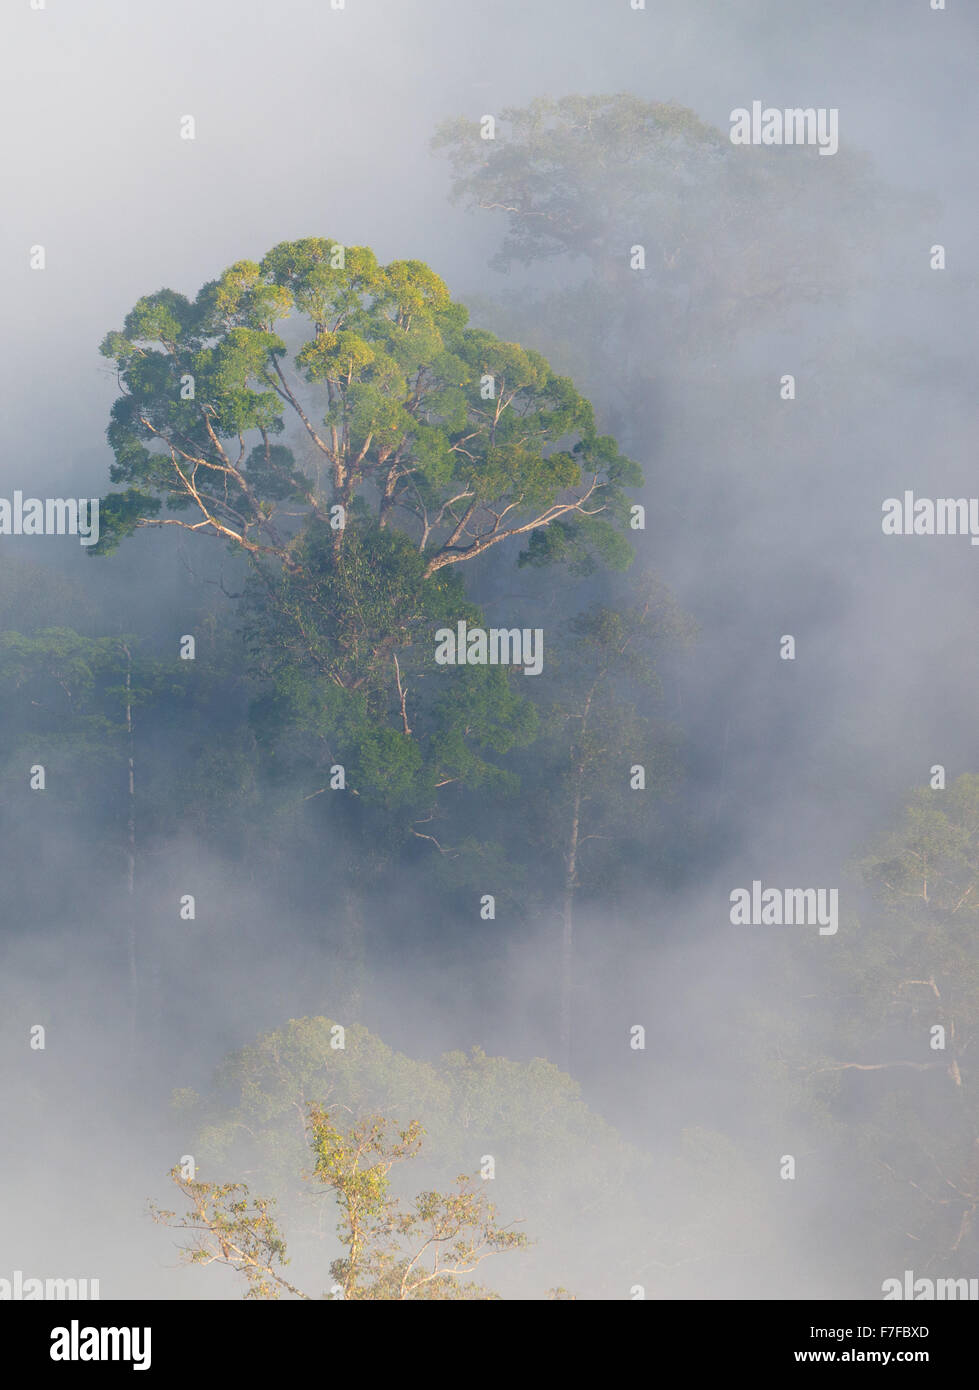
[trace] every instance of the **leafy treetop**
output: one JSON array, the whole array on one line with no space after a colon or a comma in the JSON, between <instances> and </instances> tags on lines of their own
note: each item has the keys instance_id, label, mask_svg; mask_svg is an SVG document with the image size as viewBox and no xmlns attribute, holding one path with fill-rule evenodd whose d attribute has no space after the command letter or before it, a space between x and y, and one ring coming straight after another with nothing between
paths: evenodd
<instances>
[{"instance_id":1,"label":"leafy treetop","mask_svg":"<svg viewBox=\"0 0 979 1390\"><path fill-rule=\"evenodd\" d=\"M440 278L417 259L381 266L370 248L344 246L327 238L308 238L275 246L260 263L239 260L191 300L168 288L142 298L100 351L115 363L122 390L107 433L115 455L111 479L127 487L103 500L102 553L141 526L177 526L222 537L254 556L274 555L289 568L300 568L295 517L331 525L339 553L348 512L358 503L381 529L393 526L409 535L425 561L425 575L472 558L501 542L559 525L584 551L624 568L632 552L620 533L628 513L622 488L641 483L639 466L621 456L613 438L598 433L592 408L569 379L556 375L543 356L473 327ZM302 459L284 441L287 419L304 442Z\"/></svg>"}]
</instances>

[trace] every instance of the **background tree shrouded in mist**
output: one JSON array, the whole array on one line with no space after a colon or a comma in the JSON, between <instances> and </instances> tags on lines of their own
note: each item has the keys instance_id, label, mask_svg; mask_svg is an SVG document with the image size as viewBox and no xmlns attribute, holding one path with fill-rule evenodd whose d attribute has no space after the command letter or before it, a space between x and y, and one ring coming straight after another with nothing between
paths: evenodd
<instances>
[{"instance_id":1,"label":"background tree shrouded in mist","mask_svg":"<svg viewBox=\"0 0 979 1390\"><path fill-rule=\"evenodd\" d=\"M501 112L492 142L482 138L479 123L460 118L442 125L432 147L450 160L453 198L495 220L502 233L490 264L504 272L522 266L550 270L555 288L532 286L507 301L508 316L529 326L542 318L562 360L591 384L616 382L616 410L629 415L639 384L678 356L702 355L716 362L738 343L810 303L844 304L847 296L879 268L888 240L901 225L921 219L922 204L886 185L865 156L848 148L825 160L815 148L733 147L727 135L678 102L646 101L630 93L542 99Z\"/></svg>"}]
</instances>

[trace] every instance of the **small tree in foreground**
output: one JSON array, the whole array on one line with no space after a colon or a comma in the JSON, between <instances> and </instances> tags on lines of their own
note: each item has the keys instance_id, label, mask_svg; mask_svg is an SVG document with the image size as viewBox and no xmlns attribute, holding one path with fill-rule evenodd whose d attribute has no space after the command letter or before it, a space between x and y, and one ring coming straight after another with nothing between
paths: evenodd
<instances>
[{"instance_id":1,"label":"small tree in foreground","mask_svg":"<svg viewBox=\"0 0 979 1390\"><path fill-rule=\"evenodd\" d=\"M457 1179L455 1193L422 1192L408 1205L389 1195L389 1170L419 1153L424 1131L416 1120L400 1131L381 1116L373 1116L341 1131L326 1111L312 1106L308 1116L308 1138L315 1162L308 1178L334 1193L339 1217L337 1233L346 1253L331 1263L332 1289L321 1297L399 1300L489 1300L499 1296L467 1278L489 1254L525 1247L528 1237L496 1224L495 1207L462 1176ZM285 1278L280 1269L287 1264L286 1244L272 1215L273 1199L251 1198L244 1183L216 1184L187 1179L176 1166L170 1176L191 1205L183 1216L151 1205L152 1218L160 1223L193 1233L190 1242L181 1248L189 1264L222 1264L245 1276L248 1285L247 1298L276 1299L283 1293L304 1299L312 1298Z\"/></svg>"}]
</instances>

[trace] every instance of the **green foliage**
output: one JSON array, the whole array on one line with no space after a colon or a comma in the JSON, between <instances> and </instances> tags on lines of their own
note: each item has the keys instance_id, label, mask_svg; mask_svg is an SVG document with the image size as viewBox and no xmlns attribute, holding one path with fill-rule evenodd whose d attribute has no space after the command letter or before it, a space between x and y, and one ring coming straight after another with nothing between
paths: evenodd
<instances>
[{"instance_id":1,"label":"green foliage","mask_svg":"<svg viewBox=\"0 0 979 1390\"><path fill-rule=\"evenodd\" d=\"M339 1242L347 1252L329 1264L334 1288L321 1296L360 1301L470 1300L496 1298L488 1289L466 1278L488 1255L525 1247L528 1237L498 1224L494 1206L463 1177L457 1179L455 1192L423 1191L408 1205L389 1195L391 1167L416 1157L424 1131L416 1120L400 1131L382 1116L372 1116L341 1127L330 1111L311 1105L304 1132L314 1160L308 1179L335 1199ZM283 1291L301 1298L309 1297L282 1276L281 1267L288 1263L285 1243L271 1214L272 1202L261 1197L250 1202L246 1184L216 1185L184 1178L176 1167L170 1174L192 1207L186 1217L151 1205L152 1214L159 1223L193 1232L191 1244L181 1248L190 1264L221 1263L244 1275L248 1285L247 1298L277 1299Z\"/></svg>"},{"instance_id":2,"label":"green foliage","mask_svg":"<svg viewBox=\"0 0 979 1390\"><path fill-rule=\"evenodd\" d=\"M294 528L280 504L303 502L306 516L323 517L325 507L369 501L380 524L402 529L424 556L426 576L563 518L566 527L589 521L577 539L579 550L608 547L605 532L621 524L621 488L639 483L639 472L595 426L592 409L569 380L555 374L541 355L467 326L466 310L452 303L442 281L418 260L380 266L368 248L342 248L327 239L310 238L274 247L260 264L240 261L202 289L194 302L167 289L139 300L120 331L107 334L101 352L114 362L125 392L113 408L108 434L114 453L111 480L128 488L104 505L102 553L139 525L179 524L223 537L254 555L273 554L289 567L297 563L282 527ZM316 481L299 468L291 446L270 442L285 430L287 417L314 453Z\"/></svg>"},{"instance_id":3,"label":"green foliage","mask_svg":"<svg viewBox=\"0 0 979 1390\"><path fill-rule=\"evenodd\" d=\"M504 755L531 742L537 730L535 709L516 684L519 677L502 667L439 667L434 659L436 629L463 620L480 623L480 611L465 599L459 580L450 569L426 578L424 559L404 535L366 522L350 526L343 549L334 548L329 528L312 523L296 550L300 565L280 577L261 574L247 586L245 632L262 689L253 704L253 723L259 740L278 760L279 774L298 792L313 794L328 780L330 767L343 765L348 791L359 799L362 813L378 813L377 837L395 846L434 808L438 788L453 784L510 795L518 779L499 764Z\"/></svg>"},{"instance_id":4,"label":"green foliage","mask_svg":"<svg viewBox=\"0 0 979 1390\"><path fill-rule=\"evenodd\" d=\"M66 796L80 805L93 794L93 775L110 776L121 767L125 755L123 706L119 684L126 661L122 643L110 638L87 638L67 628L48 628L27 636L15 631L0 632L0 687L8 769L36 764L44 765L48 777L60 780Z\"/></svg>"},{"instance_id":5,"label":"green foliage","mask_svg":"<svg viewBox=\"0 0 979 1390\"><path fill-rule=\"evenodd\" d=\"M197 1127L193 1150L209 1168L252 1173L293 1212L296 1232L313 1232L317 1223L303 1185L296 1181L307 1145L302 1117L310 1104L339 1113L358 1115L381 1113L402 1128L415 1116L422 1121L437 1168L422 1157L417 1163L428 1183L438 1182L438 1172L469 1172L485 1152L497 1155L499 1171L493 1187L510 1209L533 1208L535 1227L567 1268L582 1268L562 1212L602 1200L626 1205L608 1220L608 1238L614 1241L620 1223L642 1222L641 1208L630 1205L646 1171L646 1160L583 1103L577 1083L544 1059L521 1062L486 1055L481 1049L450 1053L433 1063L408 1057L390 1048L361 1025L346 1026L343 1048L336 1047L335 1025L325 1017L295 1020L228 1058L208 1095L184 1119Z\"/></svg>"},{"instance_id":6,"label":"green foliage","mask_svg":"<svg viewBox=\"0 0 979 1390\"><path fill-rule=\"evenodd\" d=\"M253 729L286 808L319 798L337 766L345 768L347 829L396 854L407 841L427 841L440 787L512 797L519 779L502 761L537 735L536 711L506 669L440 668L434 664L434 631L482 616L464 594L457 565L518 537L534 566L557 559L579 574L630 563L625 489L642 483L640 471L596 425L591 405L538 354L467 325L467 314L428 267L414 260L380 266L371 251L310 237L274 247L261 262L238 261L191 300L166 289L142 299L102 346L124 385L107 431L114 453L111 479L122 488L103 501L102 554L143 525L178 526L220 538L252 564L243 609L254 677Z\"/></svg>"},{"instance_id":7,"label":"green foliage","mask_svg":"<svg viewBox=\"0 0 979 1390\"><path fill-rule=\"evenodd\" d=\"M518 1266L507 1270L508 1291L534 1298L555 1270L589 1296L624 1298L632 1284L643 1281L650 1290L676 1288L677 1268L690 1264L695 1288L706 1261L731 1262L736 1277L747 1257L766 1247L759 1225L764 1195L756 1166L729 1139L702 1129L682 1136L678 1145L664 1144L657 1161L636 1149L583 1101L578 1084L547 1060L516 1061L481 1050L453 1051L432 1062L404 1056L360 1025L348 1025L344 1034L326 1017L296 1019L229 1057L204 1098L184 1091L178 1095L183 1139L204 1166L243 1176L276 1195L289 1216L295 1260L321 1268L324 1222L314 1183L298 1179L309 1149L309 1114L329 1113L320 1173L335 1177L358 1171L338 1137L350 1117L385 1117L384 1134L414 1148L419 1134L412 1121L423 1124L427 1150L411 1160L412 1186L394 1168L374 1175L362 1197L366 1208L394 1197L404 1203L420 1182L437 1189L445 1172L471 1172L487 1154L495 1158L494 1198L501 1207L528 1215L539 1240ZM369 1158L371 1144L388 1142L362 1120L356 1121L363 1154Z\"/></svg>"},{"instance_id":8,"label":"green foliage","mask_svg":"<svg viewBox=\"0 0 979 1390\"><path fill-rule=\"evenodd\" d=\"M780 1098L781 1124L787 1114L818 1137L827 1164L834 1157L866 1195L866 1241L896 1268L935 1269L943 1276L973 1272L979 1240L974 1218L979 1134L976 1123L974 1047L979 1028L979 967L975 947L979 907L979 776L965 774L944 790L917 789L899 822L854 864L847 895L861 909L848 912L831 953L811 942L807 960L787 962L785 1005L760 1023L767 1038L768 1084ZM944 1029L943 1046L936 1046L936 1029Z\"/></svg>"}]
</instances>

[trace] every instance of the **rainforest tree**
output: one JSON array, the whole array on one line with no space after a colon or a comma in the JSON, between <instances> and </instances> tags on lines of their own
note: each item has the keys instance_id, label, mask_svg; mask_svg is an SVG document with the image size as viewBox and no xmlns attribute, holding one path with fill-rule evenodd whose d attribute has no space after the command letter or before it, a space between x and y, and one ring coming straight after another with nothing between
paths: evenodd
<instances>
[{"instance_id":1,"label":"rainforest tree","mask_svg":"<svg viewBox=\"0 0 979 1390\"><path fill-rule=\"evenodd\" d=\"M313 773L301 796L317 796L340 766L344 785L422 838L439 787L506 781L491 758L533 737L533 713L503 668L436 668L431 638L437 626L480 619L457 577L463 567L506 542L538 564L560 561L585 571L600 561L621 568L630 562L626 487L640 484L641 473L596 426L591 405L539 355L468 325L466 308L452 302L443 282L418 260L380 266L371 251L316 238L276 246L261 262L238 261L193 300L166 289L142 299L101 348L116 366L122 391L107 431L116 458L110 476L124 487L103 500L102 554L141 527L177 528L217 538L250 563L243 611L265 689L258 715L277 740L292 730L315 742L319 757L300 759Z\"/></svg>"},{"instance_id":2,"label":"rainforest tree","mask_svg":"<svg viewBox=\"0 0 979 1390\"><path fill-rule=\"evenodd\" d=\"M334 1197L338 1235L344 1253L330 1263L331 1288L321 1296L354 1300L391 1300L395 1301L492 1299L497 1295L468 1278L490 1254L523 1248L528 1237L497 1222L494 1206L472 1181L460 1176L453 1192L424 1191L407 1205L390 1194L390 1169L412 1159L421 1147L424 1131L416 1120L400 1129L384 1116L370 1116L342 1126L331 1112L312 1105L306 1118L308 1143L314 1160L310 1177L321 1195ZM191 1233L190 1243L180 1248L190 1263L225 1265L245 1277L248 1298L309 1297L282 1275L289 1259L268 1198L251 1199L245 1183L213 1184L186 1177L178 1167L170 1174L191 1206L185 1215L152 1207L156 1221Z\"/></svg>"},{"instance_id":3,"label":"rainforest tree","mask_svg":"<svg viewBox=\"0 0 979 1390\"><path fill-rule=\"evenodd\" d=\"M112 412L113 481L129 485L104 501L103 551L142 525L179 527L223 538L252 556L272 555L288 570L302 570L301 538L315 521L330 528L339 566L348 523L404 530L424 558L423 578L472 559L503 542L560 524L584 547L625 565L630 550L617 532L626 516L622 487L640 483L639 469L620 455L612 438L598 434L590 405L538 355L467 325L467 310L451 301L444 283L421 261L401 261L381 268L370 250L315 238L275 246L261 263L238 261L192 301L168 289L139 300L119 332L108 333L101 351L115 363L123 391ZM288 418L306 447L302 459L284 439Z\"/></svg>"},{"instance_id":4,"label":"rainforest tree","mask_svg":"<svg viewBox=\"0 0 979 1390\"><path fill-rule=\"evenodd\" d=\"M540 99L499 113L492 141L484 138L481 123L460 118L443 124L432 143L451 160L454 198L501 219L504 232L492 264L499 270L546 261L587 270L569 301L567 288L547 300L549 316L560 321L560 297L577 316L569 320L567 357L594 363L595 350L620 358L641 336L651 352L717 348L796 304L841 295L874 262L881 241L910 210L910 201L885 188L861 153L843 148L831 159L820 159L816 148L733 147L728 135L676 102L650 101L622 93Z\"/></svg>"}]
</instances>

